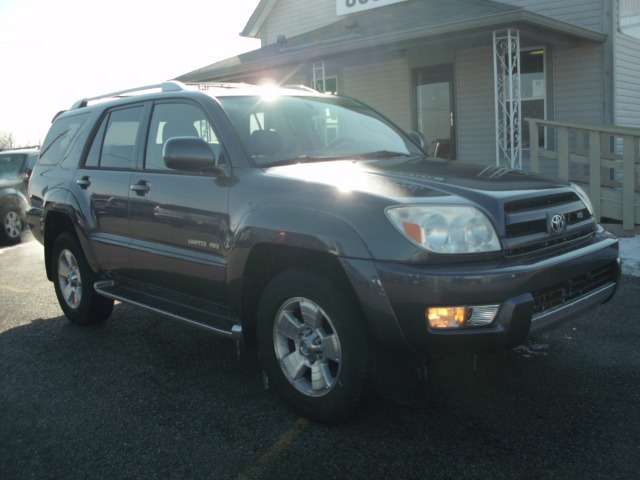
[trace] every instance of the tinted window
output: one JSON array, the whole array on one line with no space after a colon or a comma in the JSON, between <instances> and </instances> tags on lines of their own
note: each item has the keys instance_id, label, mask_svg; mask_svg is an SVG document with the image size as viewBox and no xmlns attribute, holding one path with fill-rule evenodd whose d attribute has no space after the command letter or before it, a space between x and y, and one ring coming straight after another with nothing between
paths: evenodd
<instances>
[{"instance_id":1,"label":"tinted window","mask_svg":"<svg viewBox=\"0 0 640 480\"><path fill-rule=\"evenodd\" d=\"M181 103L162 103L154 106L146 148L145 161L145 170L168 170L163 160L163 147L167 140L174 137L184 136L201 138L209 144L216 157L217 163L220 164L221 148L213 128L202 111L194 105Z\"/></svg>"},{"instance_id":2,"label":"tinted window","mask_svg":"<svg viewBox=\"0 0 640 480\"><path fill-rule=\"evenodd\" d=\"M17 155L6 155L0 156L0 180L4 180L17 178L19 175L24 161L25 155L15 154Z\"/></svg>"},{"instance_id":3,"label":"tinted window","mask_svg":"<svg viewBox=\"0 0 640 480\"><path fill-rule=\"evenodd\" d=\"M362 156L381 151L396 152L400 154L420 154L419 150L391 124L370 109L351 99L336 97L287 96L275 97L230 97L219 98L247 151L257 165L271 165L279 163L294 162L301 158L314 158L327 161L333 158L342 158L347 155Z\"/></svg>"},{"instance_id":4,"label":"tinted window","mask_svg":"<svg viewBox=\"0 0 640 480\"><path fill-rule=\"evenodd\" d=\"M42 165L57 165L68 153L72 144L75 140L80 129L89 117L89 112L66 117L55 120L48 133L42 146L38 163Z\"/></svg>"},{"instance_id":5,"label":"tinted window","mask_svg":"<svg viewBox=\"0 0 640 480\"><path fill-rule=\"evenodd\" d=\"M93 141L86 161L84 166L119 169L129 169L133 167L135 155L135 147L143 110L142 106L111 111L103 120L99 130Z\"/></svg>"},{"instance_id":6,"label":"tinted window","mask_svg":"<svg viewBox=\"0 0 640 480\"><path fill-rule=\"evenodd\" d=\"M30 155L28 162L27 169L30 172L34 167L37 162L39 157L37 153L35 154Z\"/></svg>"}]
</instances>

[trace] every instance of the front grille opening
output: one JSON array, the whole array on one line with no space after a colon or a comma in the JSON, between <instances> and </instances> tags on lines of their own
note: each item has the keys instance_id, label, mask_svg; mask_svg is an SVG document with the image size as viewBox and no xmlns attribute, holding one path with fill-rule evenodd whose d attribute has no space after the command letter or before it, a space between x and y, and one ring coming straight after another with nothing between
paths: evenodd
<instances>
[{"instance_id":1,"label":"front grille opening","mask_svg":"<svg viewBox=\"0 0 640 480\"><path fill-rule=\"evenodd\" d=\"M517 200L506 203L504 207L505 217L505 248L504 253L506 257L515 257L529 254L552 255L560 254L574 250L583 246L595 236L596 226L594 219L590 211L575 192L570 191L544 196ZM552 232L551 227L551 220L554 215L562 215L563 223L560 233Z\"/></svg>"},{"instance_id":2,"label":"front grille opening","mask_svg":"<svg viewBox=\"0 0 640 480\"><path fill-rule=\"evenodd\" d=\"M531 221L518 223L507 225L506 230L506 234L508 238L518 237L536 234L541 233L546 233L548 228L546 218Z\"/></svg>"},{"instance_id":3,"label":"front grille opening","mask_svg":"<svg viewBox=\"0 0 640 480\"><path fill-rule=\"evenodd\" d=\"M545 238L544 240L521 246L505 250L505 257L514 257L540 251L553 251L554 254L561 254L583 247L583 241L591 239L594 235L596 230L595 226L589 226L589 227L561 237L551 238Z\"/></svg>"},{"instance_id":4,"label":"front grille opening","mask_svg":"<svg viewBox=\"0 0 640 480\"><path fill-rule=\"evenodd\" d=\"M555 206L578 201L579 199L578 195L573 192L567 192L565 193L552 195L508 202L505 206L505 212L506 214L523 212L531 210L544 209Z\"/></svg>"},{"instance_id":5,"label":"front grille opening","mask_svg":"<svg viewBox=\"0 0 640 480\"><path fill-rule=\"evenodd\" d=\"M514 223L506 225L506 234L508 238L520 237L528 235L549 233L549 222L546 217L546 213L542 212L543 217L527 221ZM565 219L567 226L571 226L592 218L589 210L585 207L565 214Z\"/></svg>"},{"instance_id":6,"label":"front grille opening","mask_svg":"<svg viewBox=\"0 0 640 480\"><path fill-rule=\"evenodd\" d=\"M615 263L610 263L594 270L577 276L569 280L557 284L553 286L532 292L534 299L534 315L559 307L568 302L572 301L590 293L616 280L617 272L617 268Z\"/></svg>"}]
</instances>

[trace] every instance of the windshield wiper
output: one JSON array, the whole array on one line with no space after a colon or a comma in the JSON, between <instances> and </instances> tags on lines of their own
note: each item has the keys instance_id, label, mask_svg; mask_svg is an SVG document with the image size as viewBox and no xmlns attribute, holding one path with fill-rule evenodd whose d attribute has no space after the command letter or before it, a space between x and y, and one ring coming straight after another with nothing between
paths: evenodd
<instances>
[{"instance_id":1,"label":"windshield wiper","mask_svg":"<svg viewBox=\"0 0 640 480\"><path fill-rule=\"evenodd\" d=\"M318 156L300 155L300 156L292 158L269 163L270 164L264 165L268 167L291 165L299 163L310 163L327 161L346 160L351 160L360 158L359 156L349 155L342 155L338 156L332 155L322 156Z\"/></svg>"},{"instance_id":2,"label":"windshield wiper","mask_svg":"<svg viewBox=\"0 0 640 480\"><path fill-rule=\"evenodd\" d=\"M387 158L398 158L415 157L419 155L413 154L382 150L364 153L358 153L339 155L301 155L293 158L281 160L264 165L266 167L291 165L299 163L309 163L329 161L354 160L361 160Z\"/></svg>"},{"instance_id":3,"label":"windshield wiper","mask_svg":"<svg viewBox=\"0 0 640 480\"><path fill-rule=\"evenodd\" d=\"M418 154L414 154L403 152L399 152L384 150L378 150L380 151L375 151L362 154L358 154L355 158L384 158L405 157L413 157L418 156Z\"/></svg>"}]
</instances>

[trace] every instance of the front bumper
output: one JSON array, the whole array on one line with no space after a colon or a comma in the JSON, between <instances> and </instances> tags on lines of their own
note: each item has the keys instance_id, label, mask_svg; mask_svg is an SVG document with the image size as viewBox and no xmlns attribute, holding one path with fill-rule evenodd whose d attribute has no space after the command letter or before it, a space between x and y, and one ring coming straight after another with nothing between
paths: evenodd
<instances>
[{"instance_id":1,"label":"front bumper","mask_svg":"<svg viewBox=\"0 0 640 480\"><path fill-rule=\"evenodd\" d=\"M380 346L386 349L405 350L407 346L416 353L443 354L463 352L497 351L519 344L529 336L555 327L609 300L615 292L620 276L620 264L617 239L603 236L591 245L568 253L529 264L508 262L489 264L469 264L421 265L351 260L344 261L370 326ZM425 316L427 307L489 305L500 304L496 318L489 326L455 329L433 329L428 326Z\"/></svg>"}]
</instances>

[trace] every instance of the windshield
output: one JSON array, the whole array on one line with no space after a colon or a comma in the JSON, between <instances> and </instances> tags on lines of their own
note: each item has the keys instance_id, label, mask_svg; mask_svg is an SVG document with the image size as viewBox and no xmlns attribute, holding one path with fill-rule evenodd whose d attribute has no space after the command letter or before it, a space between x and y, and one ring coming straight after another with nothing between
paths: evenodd
<instances>
[{"instance_id":1,"label":"windshield","mask_svg":"<svg viewBox=\"0 0 640 480\"><path fill-rule=\"evenodd\" d=\"M362 159L425 154L394 126L370 109L355 100L339 97L283 96L264 97L248 96L244 97L223 97L219 99L256 166L269 166L310 161L326 161L336 159L355 158Z\"/></svg>"}]
</instances>

